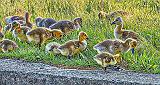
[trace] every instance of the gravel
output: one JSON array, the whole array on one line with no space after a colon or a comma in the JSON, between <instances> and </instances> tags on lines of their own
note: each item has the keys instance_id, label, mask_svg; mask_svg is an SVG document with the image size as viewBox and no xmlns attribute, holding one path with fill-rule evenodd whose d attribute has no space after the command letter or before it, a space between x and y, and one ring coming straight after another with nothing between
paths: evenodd
<instances>
[{"instance_id":1,"label":"gravel","mask_svg":"<svg viewBox=\"0 0 160 85\"><path fill-rule=\"evenodd\" d=\"M127 71L121 70L123 71L117 71L109 69L105 72L101 70L84 70L66 69L62 69L41 63L33 63L27 62L20 60L2 59L0 61L0 85L135 85L139 84L141 85L145 84L152 85L150 84L160 85L160 74L150 74L138 73Z\"/></svg>"}]
</instances>

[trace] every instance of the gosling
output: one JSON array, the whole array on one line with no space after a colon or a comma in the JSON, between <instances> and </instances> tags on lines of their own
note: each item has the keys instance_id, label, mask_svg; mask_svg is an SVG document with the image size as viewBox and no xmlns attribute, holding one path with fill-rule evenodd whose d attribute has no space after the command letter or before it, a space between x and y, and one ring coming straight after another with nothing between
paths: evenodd
<instances>
[{"instance_id":1,"label":"gosling","mask_svg":"<svg viewBox=\"0 0 160 85\"><path fill-rule=\"evenodd\" d=\"M135 48L136 48L137 44L137 41L135 39L129 38L124 41L117 39L113 40L109 39L99 43L94 46L93 49L97 51L98 53L107 52L111 53L112 54L117 54L123 52L121 53L128 52L130 49Z\"/></svg>"},{"instance_id":2,"label":"gosling","mask_svg":"<svg viewBox=\"0 0 160 85\"><path fill-rule=\"evenodd\" d=\"M103 52L103 53L98 54L94 56L94 60L100 65L103 67L104 71L106 71L108 66L112 65L116 65L116 64L121 62L122 60L122 58L119 54L113 55L107 52Z\"/></svg>"},{"instance_id":3,"label":"gosling","mask_svg":"<svg viewBox=\"0 0 160 85\"><path fill-rule=\"evenodd\" d=\"M68 59L71 59L72 56L81 52L85 50L87 46L88 35L84 32L80 32L79 35L79 36L78 40L70 40L63 44L59 46L58 47L57 49L59 50L61 54L68 57Z\"/></svg>"},{"instance_id":4,"label":"gosling","mask_svg":"<svg viewBox=\"0 0 160 85\"><path fill-rule=\"evenodd\" d=\"M18 48L18 44L17 46L16 42L13 41L8 39L4 39L0 41L0 50L5 53L9 51L12 51Z\"/></svg>"},{"instance_id":5,"label":"gosling","mask_svg":"<svg viewBox=\"0 0 160 85\"><path fill-rule=\"evenodd\" d=\"M55 29L59 29L65 34L69 33L75 30L79 30L82 26L82 18L76 18L72 21L68 20L63 20L59 21L56 23L50 26L49 29L52 29L50 30Z\"/></svg>"},{"instance_id":6,"label":"gosling","mask_svg":"<svg viewBox=\"0 0 160 85\"><path fill-rule=\"evenodd\" d=\"M13 32L12 31L14 38L18 38L21 42L25 42L28 43L28 39L26 35L26 33L30 31L32 29L26 26L21 26L19 22L15 21L14 20L12 24Z\"/></svg>"},{"instance_id":7,"label":"gosling","mask_svg":"<svg viewBox=\"0 0 160 85\"><path fill-rule=\"evenodd\" d=\"M26 33L29 42L33 41L34 42L35 42L40 48L42 44L46 41L50 39L51 39L55 38L60 39L63 35L62 31L57 29L51 30L50 30L46 28L41 28L43 27L39 28L41 27L34 29L28 32L27 31L27 35Z\"/></svg>"},{"instance_id":8,"label":"gosling","mask_svg":"<svg viewBox=\"0 0 160 85\"><path fill-rule=\"evenodd\" d=\"M38 27L42 27L49 28L49 26L50 26L55 23L56 23L56 20L55 20L51 18L47 18L37 17L35 20L36 26Z\"/></svg>"},{"instance_id":9,"label":"gosling","mask_svg":"<svg viewBox=\"0 0 160 85\"><path fill-rule=\"evenodd\" d=\"M130 30L125 30L121 29L123 28L123 21L121 17L118 17L110 24L113 25L115 24L116 26L114 30L114 35L116 39L120 39L124 41L129 38L131 38L137 40L137 46L140 47L141 43L144 41L137 33ZM134 53L134 49L132 49L133 55Z\"/></svg>"}]
</instances>

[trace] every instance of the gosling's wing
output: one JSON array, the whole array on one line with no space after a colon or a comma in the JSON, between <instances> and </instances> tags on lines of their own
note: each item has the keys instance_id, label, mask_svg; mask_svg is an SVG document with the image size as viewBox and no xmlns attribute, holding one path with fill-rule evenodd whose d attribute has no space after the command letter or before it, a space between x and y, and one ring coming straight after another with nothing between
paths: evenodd
<instances>
[{"instance_id":1,"label":"gosling's wing","mask_svg":"<svg viewBox=\"0 0 160 85\"><path fill-rule=\"evenodd\" d=\"M48 27L55 23L57 22L53 19L51 18L46 18L44 21L44 25L46 28L50 28Z\"/></svg>"},{"instance_id":2,"label":"gosling's wing","mask_svg":"<svg viewBox=\"0 0 160 85\"><path fill-rule=\"evenodd\" d=\"M28 32L27 31L27 35L31 35L38 34L45 34L46 30L45 32L45 29L41 28L37 28L35 29Z\"/></svg>"},{"instance_id":3,"label":"gosling's wing","mask_svg":"<svg viewBox=\"0 0 160 85\"><path fill-rule=\"evenodd\" d=\"M61 25L61 23L59 22L57 22L48 27L51 29L60 29Z\"/></svg>"},{"instance_id":4,"label":"gosling's wing","mask_svg":"<svg viewBox=\"0 0 160 85\"><path fill-rule=\"evenodd\" d=\"M127 30L123 32L122 36L122 40L126 40L128 38L132 38L138 41L138 43L146 42L145 38L144 38L137 33L129 30Z\"/></svg>"},{"instance_id":5,"label":"gosling's wing","mask_svg":"<svg viewBox=\"0 0 160 85\"><path fill-rule=\"evenodd\" d=\"M93 48L99 50L106 50L104 49L109 48L108 45L109 47L112 43L112 40L106 40L104 41L99 43L94 46Z\"/></svg>"},{"instance_id":6,"label":"gosling's wing","mask_svg":"<svg viewBox=\"0 0 160 85\"><path fill-rule=\"evenodd\" d=\"M74 46L74 40L70 40L68 41L59 47L60 49L63 48L71 48L71 46Z\"/></svg>"},{"instance_id":7,"label":"gosling's wing","mask_svg":"<svg viewBox=\"0 0 160 85\"><path fill-rule=\"evenodd\" d=\"M105 63L109 63L114 60L113 57L111 57L109 56L105 58Z\"/></svg>"},{"instance_id":8,"label":"gosling's wing","mask_svg":"<svg viewBox=\"0 0 160 85\"><path fill-rule=\"evenodd\" d=\"M122 40L126 40L128 38L132 38L137 40L138 38L138 34L135 32L129 30L125 30L122 34Z\"/></svg>"},{"instance_id":9,"label":"gosling's wing","mask_svg":"<svg viewBox=\"0 0 160 85\"><path fill-rule=\"evenodd\" d=\"M74 25L73 22L72 22L68 20L63 20L65 21L61 21L62 28L65 28L74 29Z\"/></svg>"}]
</instances>

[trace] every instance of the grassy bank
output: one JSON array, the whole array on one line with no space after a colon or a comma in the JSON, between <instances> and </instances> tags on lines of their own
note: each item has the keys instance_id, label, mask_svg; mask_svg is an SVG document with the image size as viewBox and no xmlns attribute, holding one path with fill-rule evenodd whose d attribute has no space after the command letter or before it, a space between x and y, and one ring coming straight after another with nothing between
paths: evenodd
<instances>
[{"instance_id":1,"label":"grassy bank","mask_svg":"<svg viewBox=\"0 0 160 85\"><path fill-rule=\"evenodd\" d=\"M104 20L105 21L100 21L97 16L98 12L102 9L100 4L101 2L97 0L2 0L4 1L0 3L0 21L2 21L4 26L4 17L14 15L23 15L25 10L31 13L31 22L34 22L34 19L38 16L45 17L49 17L53 18L58 21L59 20L71 20L76 17L82 17L83 19L83 26L81 30L85 31L89 36L90 40L88 43L88 47L86 51L82 52L83 55L89 59L87 60L83 59L81 55L75 55L73 59L69 61L66 57L59 55L60 56L55 56L51 54L45 54L44 47L45 49L45 44L40 50L37 48L32 44L29 45L25 43L20 42L16 40L20 48L15 51L8 53L0 53L0 56L3 57L14 58L18 58L27 60L32 61L42 61L46 63L59 64L61 64L69 66L88 66L99 67L93 59L92 60L93 56L97 54L98 53L91 48L97 43L106 39L112 39L114 38L113 31L115 26L111 26L109 22ZM138 54L133 55L132 56L130 52L128 53L122 54L124 60L125 59L128 63L128 69L144 72L153 73L160 73L160 51L160 37L160 1L156 0L121 0L120 2L116 2L119 0L106 0L104 4L104 8L103 8L105 12L110 12L118 10L123 10L128 12L132 14L133 16L129 18L123 17L124 21L124 28L128 30L132 30L136 32L141 36L145 38L147 42L147 45L145 42L146 47L142 56L138 56ZM76 39L79 31L75 31L67 36L66 36L62 38L62 42L56 40L52 40L45 43L47 43L53 41L55 41L61 43L61 44L69 40L68 38L72 39ZM10 32L5 37L14 40Z\"/></svg>"}]
</instances>

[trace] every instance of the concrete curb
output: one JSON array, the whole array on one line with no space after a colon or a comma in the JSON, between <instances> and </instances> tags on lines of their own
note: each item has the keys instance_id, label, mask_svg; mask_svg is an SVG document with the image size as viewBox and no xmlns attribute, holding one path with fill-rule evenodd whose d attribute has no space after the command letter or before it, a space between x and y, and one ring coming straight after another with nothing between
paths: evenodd
<instances>
[{"instance_id":1,"label":"concrete curb","mask_svg":"<svg viewBox=\"0 0 160 85\"><path fill-rule=\"evenodd\" d=\"M40 63L32 63L26 62L19 60L1 59L0 62L0 85L125 85L150 84L158 84L160 85L160 74L148 74L138 73L123 71L115 71L109 70L106 72L99 70L95 70L91 71L87 70L75 70L65 69L61 69L48 65Z\"/></svg>"}]
</instances>

